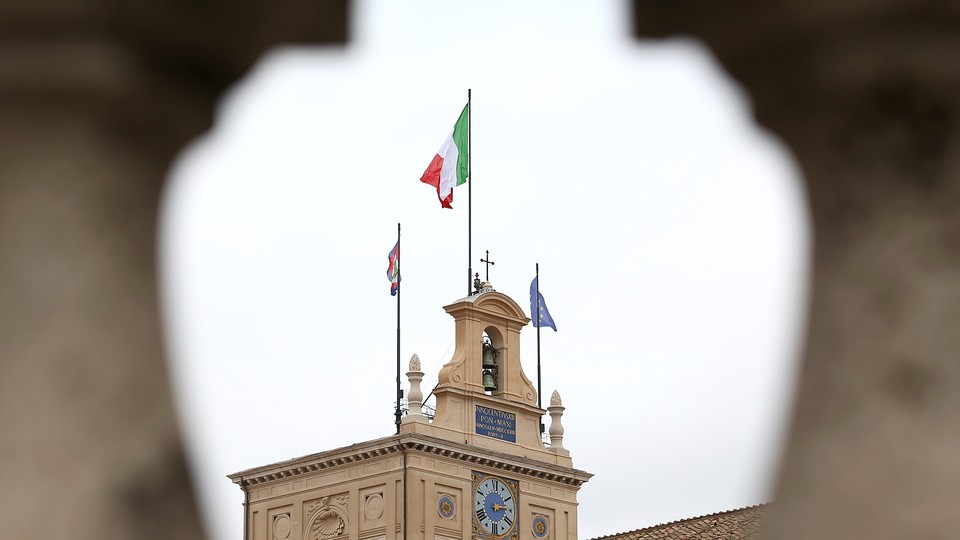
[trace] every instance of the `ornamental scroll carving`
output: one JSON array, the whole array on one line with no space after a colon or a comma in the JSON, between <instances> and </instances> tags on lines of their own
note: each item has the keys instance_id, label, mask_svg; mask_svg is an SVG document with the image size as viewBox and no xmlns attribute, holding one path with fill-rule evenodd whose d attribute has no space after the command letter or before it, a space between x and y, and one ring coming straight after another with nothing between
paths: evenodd
<instances>
[{"instance_id":1,"label":"ornamental scroll carving","mask_svg":"<svg viewBox=\"0 0 960 540\"><path fill-rule=\"evenodd\" d=\"M303 536L312 540L320 540L337 537L343 534L346 526L346 517L349 504L349 495L343 495L327 497L305 503L305 514L309 516Z\"/></svg>"},{"instance_id":2,"label":"ornamental scroll carving","mask_svg":"<svg viewBox=\"0 0 960 540\"><path fill-rule=\"evenodd\" d=\"M455 384L459 385L462 381L465 368L465 357L461 351L457 357L458 351L455 350L455 356L446 364L442 367L438 375L438 380L439 384Z\"/></svg>"}]
</instances>

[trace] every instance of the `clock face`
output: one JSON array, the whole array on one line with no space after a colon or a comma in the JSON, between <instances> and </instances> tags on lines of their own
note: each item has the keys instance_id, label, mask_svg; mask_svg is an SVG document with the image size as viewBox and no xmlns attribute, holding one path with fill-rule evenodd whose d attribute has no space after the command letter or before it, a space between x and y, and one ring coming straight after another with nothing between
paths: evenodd
<instances>
[{"instance_id":1,"label":"clock face","mask_svg":"<svg viewBox=\"0 0 960 540\"><path fill-rule=\"evenodd\" d=\"M488 536L494 538L504 538L516 536L517 525L516 521L517 489L516 482L494 476L484 475L479 475L475 480L474 510L475 514L475 523Z\"/></svg>"}]
</instances>

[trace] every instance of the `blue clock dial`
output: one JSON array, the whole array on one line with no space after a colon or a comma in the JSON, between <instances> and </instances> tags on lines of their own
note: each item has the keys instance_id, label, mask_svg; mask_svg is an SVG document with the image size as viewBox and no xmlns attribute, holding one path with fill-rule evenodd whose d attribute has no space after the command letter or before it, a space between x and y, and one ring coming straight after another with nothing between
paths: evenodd
<instances>
[{"instance_id":1,"label":"blue clock dial","mask_svg":"<svg viewBox=\"0 0 960 540\"><path fill-rule=\"evenodd\" d=\"M481 476L476 485L474 500L474 510L477 524L488 535L494 538L505 538L516 531L516 483L493 476Z\"/></svg>"}]
</instances>

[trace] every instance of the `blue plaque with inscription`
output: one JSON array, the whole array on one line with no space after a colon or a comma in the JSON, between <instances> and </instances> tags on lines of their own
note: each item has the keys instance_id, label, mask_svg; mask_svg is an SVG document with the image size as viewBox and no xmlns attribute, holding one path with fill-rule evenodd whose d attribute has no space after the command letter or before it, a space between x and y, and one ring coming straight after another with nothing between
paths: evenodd
<instances>
[{"instance_id":1,"label":"blue plaque with inscription","mask_svg":"<svg viewBox=\"0 0 960 540\"><path fill-rule=\"evenodd\" d=\"M477 404L476 409L475 425L476 423L475 433L481 435L514 443L516 442L516 414L478 405Z\"/></svg>"}]
</instances>

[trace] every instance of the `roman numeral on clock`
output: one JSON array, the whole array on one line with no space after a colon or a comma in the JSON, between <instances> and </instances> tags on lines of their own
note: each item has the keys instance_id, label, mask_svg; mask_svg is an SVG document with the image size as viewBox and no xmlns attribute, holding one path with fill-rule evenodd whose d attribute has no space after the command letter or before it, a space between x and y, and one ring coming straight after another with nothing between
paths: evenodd
<instances>
[{"instance_id":1,"label":"roman numeral on clock","mask_svg":"<svg viewBox=\"0 0 960 540\"><path fill-rule=\"evenodd\" d=\"M481 508L477 510L476 514L478 518L478 520L483 521L487 519L488 519L484 509L481 506Z\"/></svg>"}]
</instances>

